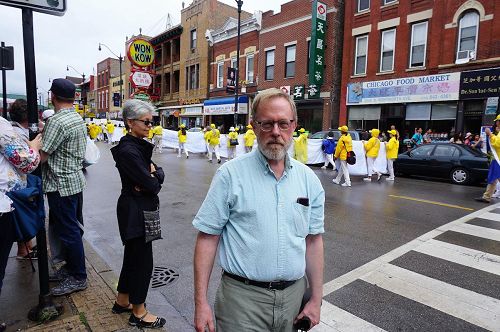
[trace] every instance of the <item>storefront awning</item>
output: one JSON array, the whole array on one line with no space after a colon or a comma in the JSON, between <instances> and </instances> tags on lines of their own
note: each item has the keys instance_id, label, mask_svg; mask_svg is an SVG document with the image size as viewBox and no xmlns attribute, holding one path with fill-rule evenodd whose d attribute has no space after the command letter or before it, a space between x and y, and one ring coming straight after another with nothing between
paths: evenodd
<instances>
[{"instance_id":1,"label":"storefront awning","mask_svg":"<svg viewBox=\"0 0 500 332\"><path fill-rule=\"evenodd\" d=\"M228 97L224 98L211 99L204 101L204 113L208 115L213 115L234 114L235 102L235 97ZM238 96L238 114L248 114L248 96Z\"/></svg>"}]
</instances>

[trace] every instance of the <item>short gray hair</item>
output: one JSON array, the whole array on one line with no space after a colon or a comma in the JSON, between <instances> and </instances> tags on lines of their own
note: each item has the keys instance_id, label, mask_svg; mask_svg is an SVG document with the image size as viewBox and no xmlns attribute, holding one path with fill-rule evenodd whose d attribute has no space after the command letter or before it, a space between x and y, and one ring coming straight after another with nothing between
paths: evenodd
<instances>
[{"instance_id":1,"label":"short gray hair","mask_svg":"<svg viewBox=\"0 0 500 332\"><path fill-rule=\"evenodd\" d=\"M135 99L128 99L124 104L122 113L123 120L126 128L129 129L128 127L127 120L138 119L147 114L152 114L155 110L153 106L149 103L141 100Z\"/></svg>"},{"instance_id":2,"label":"short gray hair","mask_svg":"<svg viewBox=\"0 0 500 332\"><path fill-rule=\"evenodd\" d=\"M264 101L276 98L282 98L288 101L290 105L293 115L293 119L297 121L297 111L295 103L292 97L287 93L280 89L275 88L272 88L260 91L259 91L252 104L252 118L255 119L260 103Z\"/></svg>"}]
</instances>

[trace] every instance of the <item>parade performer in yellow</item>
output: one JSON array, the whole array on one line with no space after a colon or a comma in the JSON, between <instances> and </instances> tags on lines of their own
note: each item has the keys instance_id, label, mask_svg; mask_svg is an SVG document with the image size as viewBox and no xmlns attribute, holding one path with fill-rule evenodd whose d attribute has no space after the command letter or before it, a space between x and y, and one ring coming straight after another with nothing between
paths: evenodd
<instances>
[{"instance_id":1,"label":"parade performer in yellow","mask_svg":"<svg viewBox=\"0 0 500 332\"><path fill-rule=\"evenodd\" d=\"M236 156L236 146L239 144L238 139L238 134L234 127L230 127L229 132L227 136L227 144L228 156L227 160L234 159Z\"/></svg>"},{"instance_id":2,"label":"parade performer in yellow","mask_svg":"<svg viewBox=\"0 0 500 332\"><path fill-rule=\"evenodd\" d=\"M179 148L178 149L178 156L176 157L180 158L181 156L182 150L183 150L186 156L186 159L190 158L187 150L185 147L185 143L187 142L187 133L185 124L181 124L178 133Z\"/></svg>"},{"instance_id":3,"label":"parade performer in yellow","mask_svg":"<svg viewBox=\"0 0 500 332\"><path fill-rule=\"evenodd\" d=\"M255 133L253 130L252 124L251 126L250 124L246 126L247 130L245 134L244 135L245 149L247 153L252 151L256 137Z\"/></svg>"},{"instance_id":4,"label":"parade performer in yellow","mask_svg":"<svg viewBox=\"0 0 500 332\"><path fill-rule=\"evenodd\" d=\"M352 139L348 131L348 127L344 125L338 128L341 133L341 136L338 141L334 155L335 159L340 159L340 167L336 178L331 181L336 184L340 184L343 175L346 181L341 186L347 187L351 187L351 183L347 163L347 152L352 150Z\"/></svg>"},{"instance_id":5,"label":"parade performer in yellow","mask_svg":"<svg viewBox=\"0 0 500 332\"><path fill-rule=\"evenodd\" d=\"M109 120L108 120L106 125L106 129L108 140L108 144L112 144L113 142L113 134L115 129L115 125Z\"/></svg>"},{"instance_id":6,"label":"parade performer in yellow","mask_svg":"<svg viewBox=\"0 0 500 332\"><path fill-rule=\"evenodd\" d=\"M150 143L153 143L154 132L152 126L149 130L149 131L147 139Z\"/></svg>"},{"instance_id":7,"label":"parade performer in yellow","mask_svg":"<svg viewBox=\"0 0 500 332\"><path fill-rule=\"evenodd\" d=\"M204 134L204 139L206 147L206 155L207 159L208 159L210 147L209 146L209 134L211 129L210 126L206 126L203 130Z\"/></svg>"},{"instance_id":8,"label":"parade performer in yellow","mask_svg":"<svg viewBox=\"0 0 500 332\"><path fill-rule=\"evenodd\" d=\"M101 128L97 125L95 123L91 122L89 125L89 135L92 140L95 140L101 131Z\"/></svg>"},{"instance_id":9,"label":"parade performer in yellow","mask_svg":"<svg viewBox=\"0 0 500 332\"><path fill-rule=\"evenodd\" d=\"M208 161L212 163L212 154L215 153L218 163L222 162L221 161L219 153L220 135L220 131L216 128L215 124L211 124L210 126L210 130L208 131L207 138L209 145L209 152Z\"/></svg>"},{"instance_id":10,"label":"parade performer in yellow","mask_svg":"<svg viewBox=\"0 0 500 332\"><path fill-rule=\"evenodd\" d=\"M492 196L496 189L496 186L500 179L500 158L499 160L500 152L500 131L498 134L494 134L491 128L485 128L487 150L491 150L493 157L490 164L487 180L487 186L483 196L475 199L477 201L486 203L490 203ZM500 114L495 119L493 130L494 130L500 126Z\"/></svg>"},{"instance_id":11,"label":"parade performer in yellow","mask_svg":"<svg viewBox=\"0 0 500 332\"><path fill-rule=\"evenodd\" d=\"M300 133L299 137L295 140L294 149L295 147L295 159L299 161L304 164L308 163L307 162L308 157L307 155L308 151L307 146L307 138L308 134L306 133L304 128L300 128L299 133Z\"/></svg>"},{"instance_id":12,"label":"parade performer in yellow","mask_svg":"<svg viewBox=\"0 0 500 332\"><path fill-rule=\"evenodd\" d=\"M397 136L398 134L396 130L389 130L388 133L390 134L390 138L389 142L386 142L386 154L389 176L386 180L389 181L395 181L394 168L393 164L395 159L397 159L399 147L399 141L397 140Z\"/></svg>"},{"instance_id":13,"label":"parade performer in yellow","mask_svg":"<svg viewBox=\"0 0 500 332\"><path fill-rule=\"evenodd\" d=\"M369 142L364 142L364 148L366 152L367 167L367 171L368 175L362 180L369 182L373 179L370 179L375 171L377 174L377 182L381 179L382 174L374 168L374 164L379 152L380 146L380 142L379 138L380 130L378 129L372 129L370 132L372 137L367 141Z\"/></svg>"},{"instance_id":14,"label":"parade performer in yellow","mask_svg":"<svg viewBox=\"0 0 500 332\"><path fill-rule=\"evenodd\" d=\"M152 151L158 150L160 154L161 153L162 153L163 146L162 148L163 132L163 128L160 123L159 121L156 126L153 129L154 135L153 140L154 146L154 150Z\"/></svg>"}]
</instances>

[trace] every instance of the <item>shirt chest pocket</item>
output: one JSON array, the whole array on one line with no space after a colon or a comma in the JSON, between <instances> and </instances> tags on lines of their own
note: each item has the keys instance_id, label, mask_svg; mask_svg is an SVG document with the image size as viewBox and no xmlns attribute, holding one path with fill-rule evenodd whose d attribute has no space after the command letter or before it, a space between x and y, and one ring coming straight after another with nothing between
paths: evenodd
<instances>
[{"instance_id":1,"label":"shirt chest pocket","mask_svg":"<svg viewBox=\"0 0 500 332\"><path fill-rule=\"evenodd\" d=\"M298 203L293 203L293 210L292 208L295 231L297 236L305 238L309 232L309 207L302 205Z\"/></svg>"}]
</instances>

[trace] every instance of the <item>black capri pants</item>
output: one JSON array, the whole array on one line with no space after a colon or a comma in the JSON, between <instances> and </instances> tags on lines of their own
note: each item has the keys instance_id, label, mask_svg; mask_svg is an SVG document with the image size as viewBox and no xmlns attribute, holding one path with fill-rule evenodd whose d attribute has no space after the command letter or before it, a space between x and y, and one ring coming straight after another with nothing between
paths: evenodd
<instances>
[{"instance_id":1,"label":"black capri pants","mask_svg":"<svg viewBox=\"0 0 500 332\"><path fill-rule=\"evenodd\" d=\"M152 242L146 243L144 237L127 240L125 242L123 263L117 288L117 292L125 294L129 294L129 302L136 305L144 303L146 299L153 270L153 263Z\"/></svg>"}]
</instances>

